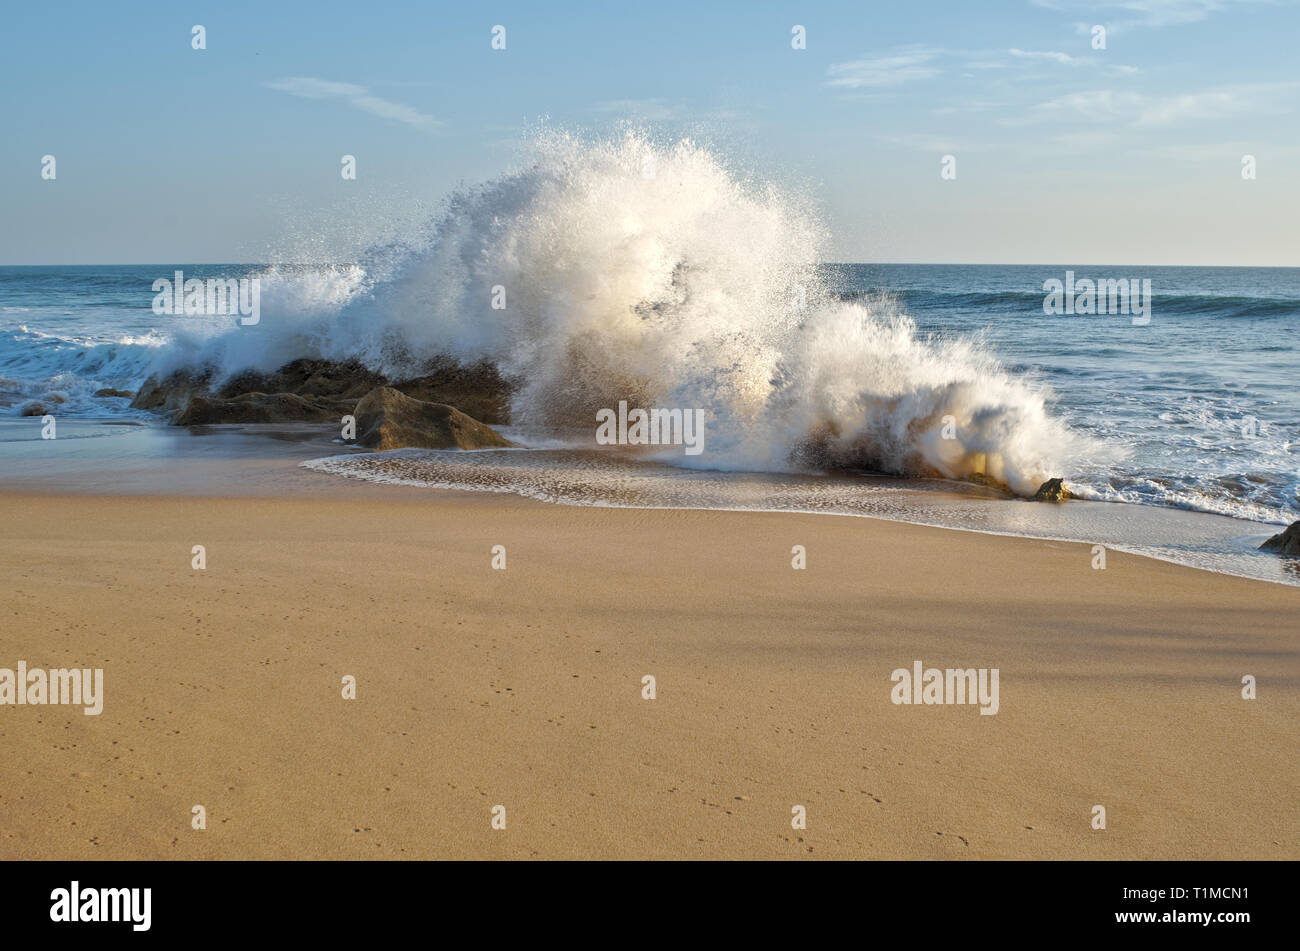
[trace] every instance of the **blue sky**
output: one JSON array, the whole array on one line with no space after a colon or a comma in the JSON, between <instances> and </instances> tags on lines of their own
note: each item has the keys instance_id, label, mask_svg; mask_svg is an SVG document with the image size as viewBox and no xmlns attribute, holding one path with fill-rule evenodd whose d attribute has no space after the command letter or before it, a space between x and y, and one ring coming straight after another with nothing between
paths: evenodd
<instances>
[{"instance_id":1,"label":"blue sky","mask_svg":"<svg viewBox=\"0 0 1300 951\"><path fill-rule=\"evenodd\" d=\"M827 257L838 260L1112 264L1300 265L1299 7L1293 2L1254 0L1011 0L996 2L642 4L236 3L10 4L0 36L0 217L0 263L140 263L257 261L286 253L311 259L340 259L429 208L458 183L490 179L521 160L521 142L540 124L599 135L630 119L663 136L688 135L711 144L741 171L793 188L814 202L833 236ZM357 181L339 177L343 154L357 156ZM41 158L51 153L58 163L55 181L41 180ZM1242 155L1256 156L1257 179L1242 180ZM956 179L939 177L944 154L956 155ZM807 49L791 49L792 26L806 27ZM190 48L195 23L206 28L207 50ZM506 50L491 49L491 29L506 26ZM1106 26L1106 50L1092 49L1092 26Z\"/></svg>"}]
</instances>

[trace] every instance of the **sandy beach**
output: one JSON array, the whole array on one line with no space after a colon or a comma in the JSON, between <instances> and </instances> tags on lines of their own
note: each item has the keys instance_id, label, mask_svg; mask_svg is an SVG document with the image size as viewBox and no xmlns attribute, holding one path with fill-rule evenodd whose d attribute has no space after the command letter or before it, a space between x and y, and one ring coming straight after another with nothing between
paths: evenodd
<instances>
[{"instance_id":1,"label":"sandy beach","mask_svg":"<svg viewBox=\"0 0 1300 951\"><path fill-rule=\"evenodd\" d=\"M11 485L0 497L0 666L104 668L104 710L97 717L68 706L0 706L0 858L538 858L1295 859L1300 857L1300 773L1294 753L1300 702L1299 591L1113 552L1097 571L1088 545L973 534L868 519L786 514L561 507L507 496L367 485L286 467L262 494L57 494ZM998 668L1001 698L996 716L969 705L894 705L890 672L917 662L940 668ZM1242 699L1242 676L1258 678L1258 699ZM806 547L807 570L791 568L794 545ZM206 569L191 568L193 545L206 546ZM792 829L792 807L806 807L807 829ZM1093 806L1106 807L1107 828L1092 828ZM343 677L356 677L356 700L342 698ZM205 807L206 829L191 828L193 806ZM506 570L492 568L495 545L506 547ZM506 829L491 827L495 805L505 806ZM655 677L656 698L643 700L643 676Z\"/></svg>"}]
</instances>

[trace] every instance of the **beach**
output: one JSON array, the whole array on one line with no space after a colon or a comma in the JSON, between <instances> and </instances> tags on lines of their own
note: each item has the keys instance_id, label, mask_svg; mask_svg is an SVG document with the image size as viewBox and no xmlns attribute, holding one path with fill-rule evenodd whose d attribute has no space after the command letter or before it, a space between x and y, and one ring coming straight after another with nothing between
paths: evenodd
<instances>
[{"instance_id":1,"label":"beach","mask_svg":"<svg viewBox=\"0 0 1300 951\"><path fill-rule=\"evenodd\" d=\"M366 210L355 250L229 263L0 266L0 795L0 858L1300 859L1296 725L1300 720L1300 562L1259 548L1300 517L1294 378L1300 268L1158 265L834 262L817 203L739 172L722 149L629 131L610 137L538 136L519 169L499 170L416 222Z\"/></svg>"},{"instance_id":2,"label":"beach","mask_svg":"<svg viewBox=\"0 0 1300 951\"><path fill-rule=\"evenodd\" d=\"M72 706L0 706L0 858L84 859L407 858L673 859L1298 859L1295 725L1300 716L1299 590L1110 551L1101 571L1088 544L978 534L873 519L802 514L561 506L505 495L361 483L299 468L301 448L278 459L237 462L259 478L221 482L221 467L209 467L202 491L162 492L163 477L8 481L0 495L0 667L103 668L103 712L93 717ZM999 670L997 714L970 704L894 704L892 671L927 667ZM1257 678L1257 698L1242 699L1245 675ZM794 807L804 806L807 828L791 828ZM794 546L804 546L806 569L792 568ZM205 568L193 568L193 546L204 545ZM344 699L344 677L355 677L355 699ZM194 806L203 806L206 828L193 828Z\"/></svg>"}]
</instances>

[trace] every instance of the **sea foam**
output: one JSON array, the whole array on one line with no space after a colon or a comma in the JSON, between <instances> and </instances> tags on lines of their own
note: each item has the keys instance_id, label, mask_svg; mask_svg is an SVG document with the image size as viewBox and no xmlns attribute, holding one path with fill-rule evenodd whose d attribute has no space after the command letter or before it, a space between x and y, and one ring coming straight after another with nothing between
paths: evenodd
<instances>
[{"instance_id":1,"label":"sea foam","mask_svg":"<svg viewBox=\"0 0 1300 951\"><path fill-rule=\"evenodd\" d=\"M390 243L361 265L313 275L273 271L263 276L263 322L254 332L241 328L170 348L165 364L212 363L229 373L248 368L268 369L298 356L356 360L391 376L414 375L436 355L493 363L514 386L511 422L535 431L562 433L594 428L596 411L619 403L699 408L706 412L708 453L678 463L714 469L778 471L845 466L898 474L989 479L1024 495L1067 466L1081 439L1052 417L1047 388L1006 370L974 339L932 340L919 336L912 322L884 299L843 301L826 287L819 269L827 234L805 202L733 171L716 153L689 141L662 143L635 132L596 142L553 132L539 137L525 166L495 180L456 192L426 230L396 251Z\"/></svg>"}]
</instances>

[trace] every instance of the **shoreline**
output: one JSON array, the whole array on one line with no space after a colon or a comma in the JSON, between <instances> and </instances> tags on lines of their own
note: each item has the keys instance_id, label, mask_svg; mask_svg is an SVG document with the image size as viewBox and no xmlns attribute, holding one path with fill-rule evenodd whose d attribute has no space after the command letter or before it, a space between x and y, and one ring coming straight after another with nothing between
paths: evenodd
<instances>
[{"instance_id":1,"label":"shoreline","mask_svg":"<svg viewBox=\"0 0 1300 951\"><path fill-rule=\"evenodd\" d=\"M776 508L761 509L736 507L615 504L591 504L535 498L512 488L494 489L466 489L461 487L372 480L363 476L335 473L300 464L301 468L347 481L358 482L377 488L399 488L462 495L505 495L545 505L581 508L606 508L655 511L744 513L862 519L926 528L1003 538L1053 542L1091 546L1095 541L1076 537L1022 533L944 524L934 524L902 517L835 511L816 511ZM1227 577L1300 588L1300 578L1294 581L1266 578L1222 569L1190 564L1134 548L1111 544L1106 549L1189 569ZM1201 512L1149 506L1155 512L1166 511L1197 516L1225 517ZM1074 505L1081 501L1091 505L1133 505L1138 503L1073 500L1069 504ZM1277 532L1270 530L1252 532L1243 538L1256 537L1261 541ZM1042 504L1022 499L998 499L994 502L1022 502L1028 504ZM1232 519L1246 525L1263 525L1239 519ZM953 498L963 498L958 492L952 492ZM920 490L911 491L943 492L935 489Z\"/></svg>"},{"instance_id":2,"label":"shoreline","mask_svg":"<svg viewBox=\"0 0 1300 951\"><path fill-rule=\"evenodd\" d=\"M684 469L602 452L601 460L615 460L609 473L639 482L629 501L579 463L566 471L535 460L584 453L554 446L501 451L349 453L332 437L333 427L316 424L239 424L196 426L126 426L107 420L70 419L56 441L4 438L24 427L0 422L0 443L10 456L0 491L34 494L294 497L304 493L321 497L386 498L398 492L461 492L510 496L560 506L835 515L954 530L982 535L1088 544L1226 576L1300 588L1300 560L1259 553L1258 545L1277 531L1276 525L1174 507L1077 499L1061 504L1014 499L974 485L871 475L757 473ZM774 507L768 500L784 493L798 499L804 508ZM442 471L447 481L429 485L425 470ZM560 485L529 484L538 470ZM702 476L706 489L692 500L687 493ZM671 503L654 504L654 493L671 491ZM415 481L404 481L402 466L414 469ZM339 472L330 467L339 458L346 461ZM76 436L64 438L70 423Z\"/></svg>"}]
</instances>

